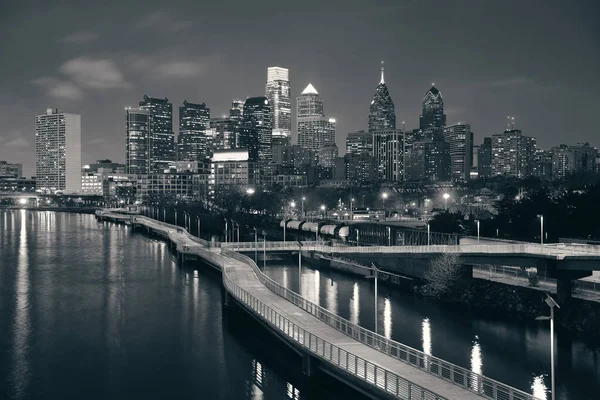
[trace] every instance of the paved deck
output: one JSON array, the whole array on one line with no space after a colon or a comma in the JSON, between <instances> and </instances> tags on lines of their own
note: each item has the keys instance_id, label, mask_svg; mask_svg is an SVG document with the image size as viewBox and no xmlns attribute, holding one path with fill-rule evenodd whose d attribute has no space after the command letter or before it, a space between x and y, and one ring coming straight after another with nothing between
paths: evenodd
<instances>
[{"instance_id":1,"label":"paved deck","mask_svg":"<svg viewBox=\"0 0 600 400\"><path fill-rule=\"evenodd\" d=\"M194 254L214 265L224 267L228 278L244 290L298 326L309 332L350 353L369 361L379 367L394 373L404 379L429 390L442 398L462 400L481 399L485 397L426 372L381 352L360 342L328 325L319 319L270 290L261 282L253 269L247 264L234 258L221 256L219 248L209 248L197 242L183 229L144 218L138 218L134 223L151 229L169 238L177 247L178 252ZM372 384L373 394L383 393L382 388ZM284 337L289 338L285 333L273 326L273 330ZM130 220L128 215L126 218L115 217L110 219L125 221ZM258 317L265 319L260 314L255 312ZM332 367L336 368L336 364L331 363Z\"/></svg>"}]
</instances>

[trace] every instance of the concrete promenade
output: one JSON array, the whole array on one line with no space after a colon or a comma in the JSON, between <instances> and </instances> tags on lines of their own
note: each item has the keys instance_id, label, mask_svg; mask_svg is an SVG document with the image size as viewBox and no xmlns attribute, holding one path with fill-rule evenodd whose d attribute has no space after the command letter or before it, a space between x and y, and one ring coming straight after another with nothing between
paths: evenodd
<instances>
[{"instance_id":1,"label":"concrete promenade","mask_svg":"<svg viewBox=\"0 0 600 400\"><path fill-rule=\"evenodd\" d=\"M164 237L172 243L181 255L194 255L222 271L224 285L230 296L295 349L303 358L303 368L308 376L318 369L329 373L373 398L427 399L479 399L483 398L533 400L533 396L495 381L393 341L355 325L293 293L264 275L250 258L226 248L211 247L208 242L194 237L182 228L160 222L144 217L99 212L98 219L129 223L136 229L146 229Z\"/></svg>"}]
</instances>

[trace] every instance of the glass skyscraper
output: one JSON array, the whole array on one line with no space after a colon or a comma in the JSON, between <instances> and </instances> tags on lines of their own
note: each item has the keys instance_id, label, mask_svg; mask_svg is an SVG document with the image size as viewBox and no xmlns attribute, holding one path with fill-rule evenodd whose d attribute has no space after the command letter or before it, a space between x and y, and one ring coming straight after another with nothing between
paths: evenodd
<instances>
[{"instance_id":1,"label":"glass skyscraper","mask_svg":"<svg viewBox=\"0 0 600 400\"><path fill-rule=\"evenodd\" d=\"M204 103L198 104L191 103L184 101L183 106L179 107L179 125L178 148L178 161L202 161L210 156L208 146L208 130L210 126L210 109Z\"/></svg>"},{"instance_id":2,"label":"glass skyscraper","mask_svg":"<svg viewBox=\"0 0 600 400\"><path fill-rule=\"evenodd\" d=\"M151 111L143 109L130 108L126 108L126 169L128 174L149 174L151 166L150 157L150 149L152 124L153 119Z\"/></svg>"},{"instance_id":3,"label":"glass skyscraper","mask_svg":"<svg viewBox=\"0 0 600 400\"><path fill-rule=\"evenodd\" d=\"M423 99L422 106L422 114L420 117L420 129L424 131L428 129L439 132L446 124L446 116L444 113L444 104L442 94L434 85L428 90Z\"/></svg>"},{"instance_id":4,"label":"glass skyscraper","mask_svg":"<svg viewBox=\"0 0 600 400\"><path fill-rule=\"evenodd\" d=\"M162 99L154 98L144 95L144 100L139 103L141 109L149 110L152 114L153 120L150 139L150 172L161 173L176 159L175 142L172 119L173 109L172 105L167 98Z\"/></svg>"},{"instance_id":5,"label":"glass skyscraper","mask_svg":"<svg viewBox=\"0 0 600 400\"><path fill-rule=\"evenodd\" d=\"M269 67L267 73L266 96L271 106L273 118L272 125L273 129L272 134L272 145L282 145L286 146L291 144L291 104L290 91L289 72L287 68L273 67Z\"/></svg>"},{"instance_id":6,"label":"glass skyscraper","mask_svg":"<svg viewBox=\"0 0 600 400\"><path fill-rule=\"evenodd\" d=\"M271 161L272 155L272 110L267 97L256 97L248 98L244 104L241 132L239 139L239 147L248 149L249 161L265 164Z\"/></svg>"},{"instance_id":7,"label":"glass skyscraper","mask_svg":"<svg viewBox=\"0 0 600 400\"><path fill-rule=\"evenodd\" d=\"M241 147L239 143L239 138L240 136L242 123L244 102L235 98L232 102L232 106L230 110L231 129L233 136L233 148Z\"/></svg>"},{"instance_id":8,"label":"glass skyscraper","mask_svg":"<svg viewBox=\"0 0 600 400\"><path fill-rule=\"evenodd\" d=\"M394 104L384 80L384 72L383 63L382 61L381 72L381 80L377 87L370 105L370 110L369 114L368 127L369 132L372 132L376 130L387 130L396 128L396 117Z\"/></svg>"},{"instance_id":9,"label":"glass skyscraper","mask_svg":"<svg viewBox=\"0 0 600 400\"><path fill-rule=\"evenodd\" d=\"M470 173L473 162L473 134L470 125L463 122L459 122L444 128L444 140L448 143L449 149L451 168L451 178L456 181L466 181L470 179Z\"/></svg>"},{"instance_id":10,"label":"glass skyscraper","mask_svg":"<svg viewBox=\"0 0 600 400\"><path fill-rule=\"evenodd\" d=\"M336 123L335 119L329 118L324 114L323 100L311 83L308 85L297 99L297 121L298 143L301 147L311 150L314 154L318 164L318 156L322 147L331 146L335 146L335 131Z\"/></svg>"}]
</instances>

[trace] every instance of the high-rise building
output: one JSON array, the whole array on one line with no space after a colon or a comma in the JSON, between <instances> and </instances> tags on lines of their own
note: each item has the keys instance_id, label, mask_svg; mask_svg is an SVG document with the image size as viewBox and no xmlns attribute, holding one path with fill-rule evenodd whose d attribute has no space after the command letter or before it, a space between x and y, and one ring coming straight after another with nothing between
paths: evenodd
<instances>
[{"instance_id":1,"label":"high-rise building","mask_svg":"<svg viewBox=\"0 0 600 400\"><path fill-rule=\"evenodd\" d=\"M150 172L161 173L168 168L170 163L176 160L175 139L173 128L173 109L172 105L167 98L162 99L154 98L144 95L144 99L139 103L139 107L151 112L153 119L151 130L150 143Z\"/></svg>"},{"instance_id":2,"label":"high-rise building","mask_svg":"<svg viewBox=\"0 0 600 400\"><path fill-rule=\"evenodd\" d=\"M45 114L36 116L35 122L36 126L36 189L48 192L64 191L70 193L77 193L81 191L81 115L65 113L58 109L48 108Z\"/></svg>"},{"instance_id":3,"label":"high-rise building","mask_svg":"<svg viewBox=\"0 0 600 400\"><path fill-rule=\"evenodd\" d=\"M17 164L8 163L7 161L0 161L0 178L22 178L22 164L19 163Z\"/></svg>"},{"instance_id":4,"label":"high-rise building","mask_svg":"<svg viewBox=\"0 0 600 400\"><path fill-rule=\"evenodd\" d=\"M524 178L532 175L536 145L536 140L535 138L522 135L521 130L513 129L507 129L502 133L492 135L492 175L500 175L515 176L520 178Z\"/></svg>"},{"instance_id":5,"label":"high-rise building","mask_svg":"<svg viewBox=\"0 0 600 400\"><path fill-rule=\"evenodd\" d=\"M471 167L473 162L472 158L473 152L473 134L471 131L470 125L463 122L459 122L444 128L444 140L448 143L449 149L451 168L451 179L458 181L466 181L470 179L470 175Z\"/></svg>"},{"instance_id":6,"label":"high-rise building","mask_svg":"<svg viewBox=\"0 0 600 400\"><path fill-rule=\"evenodd\" d=\"M319 151L322 147L335 145L335 129L336 123L335 119L329 118L324 114L324 108L322 99L312 84L308 85L297 99L297 121L298 143L301 147L311 150L318 159Z\"/></svg>"},{"instance_id":7,"label":"high-rise building","mask_svg":"<svg viewBox=\"0 0 600 400\"><path fill-rule=\"evenodd\" d=\"M345 155L346 171L346 179L355 185L370 184L379 181L378 166L376 158L370 154L364 153L357 154L353 153L348 153Z\"/></svg>"},{"instance_id":8,"label":"high-rise building","mask_svg":"<svg viewBox=\"0 0 600 400\"><path fill-rule=\"evenodd\" d=\"M269 163L272 158L272 112L270 104L266 97L253 97L247 99L244 104L243 113L243 120L239 142L240 148L247 148L250 161L265 164Z\"/></svg>"},{"instance_id":9,"label":"high-rise building","mask_svg":"<svg viewBox=\"0 0 600 400\"><path fill-rule=\"evenodd\" d=\"M372 133L366 132L362 130L361 131L350 133L348 133L346 140L346 154L372 154L373 150L373 137Z\"/></svg>"},{"instance_id":10,"label":"high-rise building","mask_svg":"<svg viewBox=\"0 0 600 400\"><path fill-rule=\"evenodd\" d=\"M552 180L553 176L553 154L549 151L537 148L534 155L533 176L534 176L544 180Z\"/></svg>"},{"instance_id":11,"label":"high-rise building","mask_svg":"<svg viewBox=\"0 0 600 400\"><path fill-rule=\"evenodd\" d=\"M335 168L335 160L338 156L338 148L335 144L331 145L324 146L319 149L319 156L318 154L319 163L318 165L325 168Z\"/></svg>"},{"instance_id":12,"label":"high-rise building","mask_svg":"<svg viewBox=\"0 0 600 400\"><path fill-rule=\"evenodd\" d=\"M287 68L273 67L269 67L267 73L266 96L271 105L273 118L272 124L273 128L272 133L272 146L279 145L287 146L291 144L291 102L290 91L289 72Z\"/></svg>"},{"instance_id":13,"label":"high-rise building","mask_svg":"<svg viewBox=\"0 0 600 400\"><path fill-rule=\"evenodd\" d=\"M442 94L434 85L426 92L422 102L422 114L420 117L420 129L424 131L430 129L436 130L446 126L446 116L444 113L444 104Z\"/></svg>"},{"instance_id":14,"label":"high-rise building","mask_svg":"<svg viewBox=\"0 0 600 400\"><path fill-rule=\"evenodd\" d=\"M488 178L492 176L492 137L484 137L483 143L479 146L478 157L478 178Z\"/></svg>"},{"instance_id":15,"label":"high-rise building","mask_svg":"<svg viewBox=\"0 0 600 400\"><path fill-rule=\"evenodd\" d=\"M234 149L235 147L234 120L233 122L230 117L219 117L211 118L210 123L212 142L212 149L211 154L218 150L223 150Z\"/></svg>"},{"instance_id":16,"label":"high-rise building","mask_svg":"<svg viewBox=\"0 0 600 400\"><path fill-rule=\"evenodd\" d=\"M243 110L244 102L235 98L232 102L232 107L231 107L229 116L231 121L231 128L233 136L233 148L239 148L239 138L240 136L243 117Z\"/></svg>"},{"instance_id":17,"label":"high-rise building","mask_svg":"<svg viewBox=\"0 0 600 400\"><path fill-rule=\"evenodd\" d=\"M139 108L126 108L126 170L128 174L149 174L151 171L151 140L153 120L152 111Z\"/></svg>"},{"instance_id":18,"label":"high-rise building","mask_svg":"<svg viewBox=\"0 0 600 400\"><path fill-rule=\"evenodd\" d=\"M578 143L580 144L568 146L564 144L551 148L550 152L552 160L552 170L553 178L559 180L564 180L575 174L580 174L593 173L596 169L596 159L598 154L598 150L587 143Z\"/></svg>"},{"instance_id":19,"label":"high-rise building","mask_svg":"<svg viewBox=\"0 0 600 400\"><path fill-rule=\"evenodd\" d=\"M403 162L402 158L403 140L403 136L402 132L395 129L390 129L386 130L376 130L372 132L373 138L373 157L376 159L379 171L379 180L386 182L395 182L402 181L403 177Z\"/></svg>"},{"instance_id":20,"label":"high-rise building","mask_svg":"<svg viewBox=\"0 0 600 400\"><path fill-rule=\"evenodd\" d=\"M184 101L183 106L179 107L179 124L178 147L178 161L201 161L210 157L208 142L208 130L210 126L210 108L206 107L205 103L197 104Z\"/></svg>"},{"instance_id":21,"label":"high-rise building","mask_svg":"<svg viewBox=\"0 0 600 400\"><path fill-rule=\"evenodd\" d=\"M370 105L370 109L368 121L368 129L370 133L376 130L387 130L396 128L396 117L394 104L384 80L384 70L383 63L382 61L381 70L381 78Z\"/></svg>"}]
</instances>

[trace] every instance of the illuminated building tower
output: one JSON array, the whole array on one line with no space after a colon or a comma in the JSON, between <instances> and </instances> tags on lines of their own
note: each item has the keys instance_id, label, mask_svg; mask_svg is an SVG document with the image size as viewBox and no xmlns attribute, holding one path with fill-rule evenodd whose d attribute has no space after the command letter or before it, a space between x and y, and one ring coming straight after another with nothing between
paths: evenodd
<instances>
[{"instance_id":1,"label":"illuminated building tower","mask_svg":"<svg viewBox=\"0 0 600 400\"><path fill-rule=\"evenodd\" d=\"M128 174L147 174L151 173L150 145L151 139L152 122L153 120L151 111L142 109L130 108L126 108L126 170Z\"/></svg>"},{"instance_id":2,"label":"illuminated building tower","mask_svg":"<svg viewBox=\"0 0 600 400\"><path fill-rule=\"evenodd\" d=\"M242 123L244 102L235 98L232 102L232 106L230 110L231 129L233 137L233 144L234 148L240 147L239 142L239 135L240 137Z\"/></svg>"},{"instance_id":3,"label":"illuminated building tower","mask_svg":"<svg viewBox=\"0 0 600 400\"><path fill-rule=\"evenodd\" d=\"M262 164L266 164L270 162L272 157L272 148L271 144L272 138L272 112L270 104L266 97L253 97L247 99L244 104L242 126L239 141L239 147L248 149L249 160L253 162L258 162Z\"/></svg>"},{"instance_id":4,"label":"illuminated building tower","mask_svg":"<svg viewBox=\"0 0 600 400\"><path fill-rule=\"evenodd\" d=\"M368 127L369 132L372 132L376 130L387 130L396 128L396 122L395 107L384 80L384 72L383 63L382 61L381 70L381 80L377 87L370 105L370 110L369 114Z\"/></svg>"},{"instance_id":5,"label":"illuminated building tower","mask_svg":"<svg viewBox=\"0 0 600 400\"><path fill-rule=\"evenodd\" d=\"M466 181L470 179L470 173L473 160L473 134L471 131L470 125L463 122L459 122L444 129L444 139L448 144L449 149L451 178L456 181Z\"/></svg>"},{"instance_id":6,"label":"illuminated building tower","mask_svg":"<svg viewBox=\"0 0 600 400\"><path fill-rule=\"evenodd\" d=\"M144 100L139 103L140 108L151 111L153 119L150 138L150 172L160 173L169 168L170 163L176 160L175 141L172 122L172 113L173 109L172 105L167 98L162 99L154 98L144 95Z\"/></svg>"},{"instance_id":7,"label":"illuminated building tower","mask_svg":"<svg viewBox=\"0 0 600 400\"><path fill-rule=\"evenodd\" d=\"M211 156L208 147L208 130L210 126L210 109L204 103L198 104L191 103L184 101L183 106L179 107L179 125L178 148L178 161L201 161Z\"/></svg>"},{"instance_id":8,"label":"illuminated building tower","mask_svg":"<svg viewBox=\"0 0 600 400\"><path fill-rule=\"evenodd\" d=\"M273 118L272 125L272 146L280 145L287 146L291 144L291 106L290 91L289 72L287 68L273 67L269 67L267 75L266 92L266 96L271 106Z\"/></svg>"},{"instance_id":9,"label":"illuminated building tower","mask_svg":"<svg viewBox=\"0 0 600 400\"><path fill-rule=\"evenodd\" d=\"M429 129L438 130L442 128L446 125L446 116L444 113L444 104L442 94L434 85L428 90L423 99L422 106L422 114L420 117L420 129L424 131Z\"/></svg>"},{"instance_id":10,"label":"illuminated building tower","mask_svg":"<svg viewBox=\"0 0 600 400\"><path fill-rule=\"evenodd\" d=\"M301 147L312 151L315 156L315 160L318 164L318 157L321 148L335 145L335 129L336 123L335 119L329 118L324 114L323 100L311 83L308 85L297 99L297 121L298 143Z\"/></svg>"}]
</instances>

